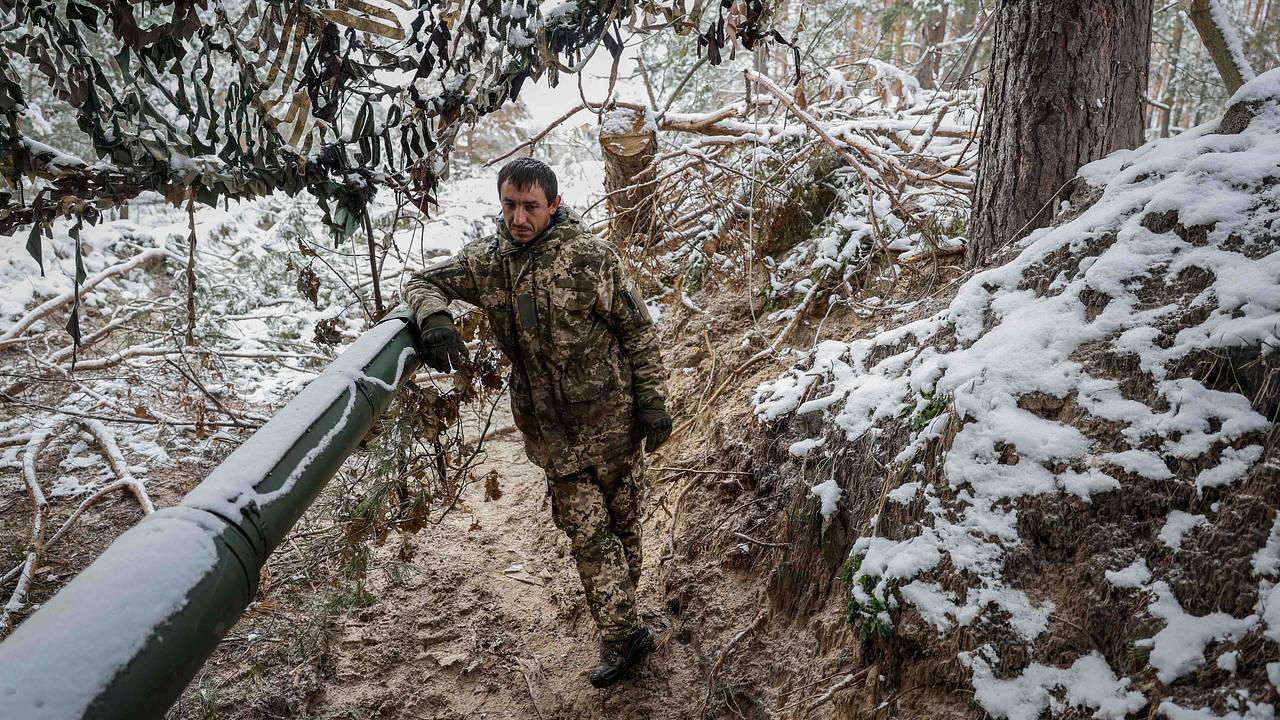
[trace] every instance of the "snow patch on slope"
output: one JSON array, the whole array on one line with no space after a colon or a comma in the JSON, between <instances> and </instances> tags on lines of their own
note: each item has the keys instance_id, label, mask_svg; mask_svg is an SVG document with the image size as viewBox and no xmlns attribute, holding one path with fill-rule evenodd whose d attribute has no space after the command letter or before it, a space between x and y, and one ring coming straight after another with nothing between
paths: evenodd
<instances>
[{"instance_id":1,"label":"snow patch on slope","mask_svg":"<svg viewBox=\"0 0 1280 720\"><path fill-rule=\"evenodd\" d=\"M1021 544L1017 519L1021 500L1066 492L1086 502L1136 480L1191 483L1199 493L1228 487L1251 472L1263 455L1258 445L1235 446L1239 439L1272 428L1246 398L1171 372L1176 363L1204 349L1280 348L1280 251L1247 257L1234 239L1267 236L1280 200L1280 108L1272 98L1241 135L1215 135L1216 121L1132 151L1118 152L1081 170L1082 177L1105 191L1093 205L1069 222L1028 235L1016 260L970 278L943 312L864 340L819 343L806 362L756 389L756 415L768 423L794 414L821 413L852 442L899 416L919 417L926 404L943 397L957 429L937 481L913 478L889 499L905 503L923 493L927 505L916 534L866 535L854 543L853 601L861 606L895 608L899 597L942 633L960 625L1004 625L1029 645L1047 628L1054 603L1028 594L1005 579L1005 558ZM998 717L1033 717L1062 703L1048 691L1078 682L1090 689L1074 696L1103 716L1121 716L1146 702L1098 656L1088 656L1066 670L1030 663L1016 680L994 680L997 653L991 650L970 663L978 703ZM1158 580L1149 612L1166 626L1151 639L1151 664L1166 683L1202 665L1207 642L1235 640L1259 623L1259 616L1187 615L1168 584ZM1100 447L1075 424L1036 413L1021 402L1031 394L1074 404L1096 420L1113 423L1127 448ZM1083 349L1113 357L1132 357L1157 395L1151 403L1124 395L1114 380L1092 374L1080 353ZM1205 288L1189 305L1207 310L1186 320L1179 304L1150 304L1146 287L1162 293L1189 272L1204 279ZM1165 545L1177 549L1190 528L1211 523L1207 517L1175 509L1159 534ZM1054 264L1062 256L1084 257L1075 273L1063 273L1043 295L1027 282L1030 271ZM1280 96L1280 70L1273 70L1242 89L1240 96ZM1171 213L1183 227L1205 226L1205 240L1192 242L1148 219ZM1151 581L1146 564L1106 575L1118 587L1139 587ZM961 597L926 578L943 567L968 585ZM925 433L939 434L928 426L917 430L895 462L910 461ZM1178 478L1169 466L1175 461L1193 462L1204 468L1195 478ZM1280 564L1275 552L1254 557L1254 566L1274 575ZM1275 529L1267 548L1280 545ZM1280 600L1273 612L1280 631Z\"/></svg>"}]
</instances>

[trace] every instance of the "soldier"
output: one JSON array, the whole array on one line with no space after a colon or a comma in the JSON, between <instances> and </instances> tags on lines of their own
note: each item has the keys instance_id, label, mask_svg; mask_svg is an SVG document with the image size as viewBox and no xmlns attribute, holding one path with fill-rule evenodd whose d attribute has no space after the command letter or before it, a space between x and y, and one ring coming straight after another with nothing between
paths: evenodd
<instances>
[{"instance_id":1,"label":"soldier","mask_svg":"<svg viewBox=\"0 0 1280 720\"><path fill-rule=\"evenodd\" d=\"M672 425L663 396L664 371L651 318L616 249L593 235L578 214L561 204L555 173L544 163L529 157L506 163L496 178L503 213L496 235L467 244L456 256L412 275L404 293L418 320L426 365L447 373L465 354L447 305L457 299L481 308L489 320L496 341L511 364L510 384L511 408L530 460L544 469L547 476L554 522L569 538L588 603L600 633L601 661L589 674L592 685L603 688L617 681L652 648L651 632L638 621L635 592L642 567L638 468L642 440L650 453L670 436Z\"/></svg>"}]
</instances>

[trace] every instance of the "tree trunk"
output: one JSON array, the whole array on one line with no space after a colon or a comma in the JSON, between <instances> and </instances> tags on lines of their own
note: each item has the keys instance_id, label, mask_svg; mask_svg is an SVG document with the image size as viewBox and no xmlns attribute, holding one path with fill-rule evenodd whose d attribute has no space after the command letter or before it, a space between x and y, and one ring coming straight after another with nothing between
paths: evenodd
<instances>
[{"instance_id":1,"label":"tree trunk","mask_svg":"<svg viewBox=\"0 0 1280 720\"><path fill-rule=\"evenodd\" d=\"M994 18L989 15L979 20L975 18L976 26L971 22L969 26L973 35L965 51L964 61L958 73L953 73L953 68L949 68L944 83L944 87L953 90L963 86L968 86L972 83L969 78L973 70L975 61L982 49L983 39L993 23Z\"/></svg>"},{"instance_id":2,"label":"tree trunk","mask_svg":"<svg viewBox=\"0 0 1280 720\"><path fill-rule=\"evenodd\" d=\"M1147 82L1153 0L1116 3L1109 0L1002 0L995 13L992 58L985 86L980 158L966 260L970 268L986 262L994 250L1051 221L1058 191L1084 165L1117 149L1137 147L1143 140L1143 100Z\"/></svg>"},{"instance_id":3,"label":"tree trunk","mask_svg":"<svg viewBox=\"0 0 1280 720\"><path fill-rule=\"evenodd\" d=\"M922 44L923 49L921 59L916 69L916 77L922 88L931 90L937 88L937 76L941 63L941 53L937 46L944 41L947 25L947 18L949 7L948 3L943 3L938 11L930 14L926 19L921 28Z\"/></svg>"},{"instance_id":4,"label":"tree trunk","mask_svg":"<svg viewBox=\"0 0 1280 720\"><path fill-rule=\"evenodd\" d=\"M1177 99L1178 75L1184 27L1184 22L1182 16L1178 16L1175 21L1169 61L1166 72L1166 78L1163 84L1163 96L1159 99L1169 108L1162 113L1160 129L1160 138L1168 138L1173 112Z\"/></svg>"},{"instance_id":5,"label":"tree trunk","mask_svg":"<svg viewBox=\"0 0 1280 720\"><path fill-rule=\"evenodd\" d=\"M603 154L605 169L605 187L610 218L610 236L614 243L621 246L625 243L648 245L653 241L655 196L653 182L656 176L654 157L657 146L656 132L651 128L645 128L645 114L624 108L618 108L605 114L600 127L599 139Z\"/></svg>"},{"instance_id":6,"label":"tree trunk","mask_svg":"<svg viewBox=\"0 0 1280 720\"><path fill-rule=\"evenodd\" d=\"M1220 74L1226 86L1228 94L1233 94L1247 81L1253 79L1254 73L1241 50L1240 41L1222 7L1218 5L1215 11L1210 0L1191 0L1187 12Z\"/></svg>"}]
</instances>

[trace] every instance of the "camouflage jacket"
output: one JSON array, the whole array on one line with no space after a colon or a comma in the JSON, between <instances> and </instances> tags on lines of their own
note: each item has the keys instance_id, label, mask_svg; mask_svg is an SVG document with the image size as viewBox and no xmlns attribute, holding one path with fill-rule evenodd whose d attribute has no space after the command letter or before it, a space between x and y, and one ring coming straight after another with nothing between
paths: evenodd
<instances>
[{"instance_id":1,"label":"camouflage jacket","mask_svg":"<svg viewBox=\"0 0 1280 720\"><path fill-rule=\"evenodd\" d=\"M552 476L562 476L593 466L606 476L634 462L639 446L635 410L664 408L663 383L665 378L652 321L615 248L594 236L575 212L560 209L548 229L526 245L514 241L500 221L497 234L468 244L454 257L412 275L404 294L421 326L431 314L449 312L448 303L457 299L478 307L486 314L498 345L513 366L510 379L511 405L516 426L524 436L528 457Z\"/></svg>"}]
</instances>

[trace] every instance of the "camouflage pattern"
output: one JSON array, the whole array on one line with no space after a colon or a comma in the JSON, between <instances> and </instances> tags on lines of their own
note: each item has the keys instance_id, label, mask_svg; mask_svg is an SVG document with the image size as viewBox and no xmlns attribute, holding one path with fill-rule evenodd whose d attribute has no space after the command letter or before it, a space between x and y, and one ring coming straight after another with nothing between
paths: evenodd
<instances>
[{"instance_id":1,"label":"camouflage pattern","mask_svg":"<svg viewBox=\"0 0 1280 720\"><path fill-rule=\"evenodd\" d=\"M500 221L497 235L468 244L456 256L412 276L404 293L421 326L434 313L450 313L448 304L456 299L478 307L487 315L497 343L511 363L511 405L515 423L524 437L527 456L546 471L554 521L568 536L591 611L605 641L625 639L638 628L634 593L641 571L639 472L640 433L634 418L637 409L664 409L663 371L652 321L615 247L596 238L572 211L559 210L547 231L527 244L515 242Z\"/></svg>"},{"instance_id":2,"label":"camouflage pattern","mask_svg":"<svg viewBox=\"0 0 1280 720\"><path fill-rule=\"evenodd\" d=\"M637 484L629 471L603 481L593 470L589 469L564 477L549 477L553 521L569 538L589 607L604 641L615 641L627 638L640 627L636 610L636 589L641 569L640 526L641 518Z\"/></svg>"},{"instance_id":3,"label":"camouflage pattern","mask_svg":"<svg viewBox=\"0 0 1280 720\"><path fill-rule=\"evenodd\" d=\"M593 467L606 479L635 464L640 439L634 419L635 409L664 409L662 383L665 378L652 321L615 247L593 236L576 213L561 208L548 229L527 244L515 242L500 221L498 234L468 244L454 257L411 276L404 295L422 325L432 313L450 313L449 302L459 300L478 307L487 315L497 343L511 363L511 406L516 426L524 436L527 456L550 476L563 477Z\"/></svg>"}]
</instances>

